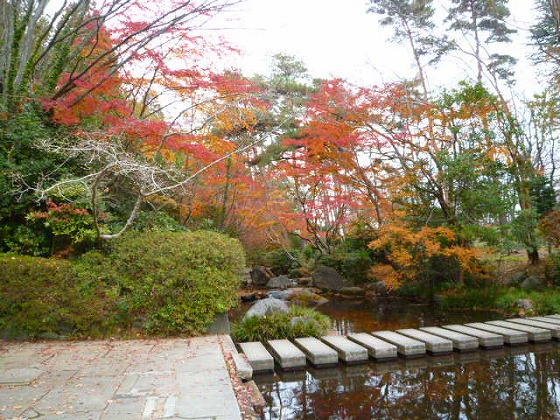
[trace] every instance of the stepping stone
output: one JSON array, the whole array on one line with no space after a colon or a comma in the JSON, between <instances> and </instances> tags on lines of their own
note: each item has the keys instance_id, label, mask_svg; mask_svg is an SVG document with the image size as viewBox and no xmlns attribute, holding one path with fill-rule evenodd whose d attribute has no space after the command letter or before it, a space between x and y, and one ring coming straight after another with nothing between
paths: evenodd
<instances>
[{"instance_id":1,"label":"stepping stone","mask_svg":"<svg viewBox=\"0 0 560 420\"><path fill-rule=\"evenodd\" d=\"M454 331L444 329L440 327L424 327L419 329L420 330L452 341L454 348L459 351L472 351L478 349L479 345L479 340L475 337L464 334Z\"/></svg>"},{"instance_id":2,"label":"stepping stone","mask_svg":"<svg viewBox=\"0 0 560 420\"><path fill-rule=\"evenodd\" d=\"M470 323L465 325L466 326L502 335L504 343L511 345L526 343L528 342L528 334L521 331L485 323Z\"/></svg>"},{"instance_id":3,"label":"stepping stone","mask_svg":"<svg viewBox=\"0 0 560 420\"><path fill-rule=\"evenodd\" d=\"M232 340L229 335L225 335L222 341L222 345L225 352L229 351L232 357L235 366L235 370L240 379L247 381L251 379L253 374L253 369L248 360L245 354L239 353Z\"/></svg>"},{"instance_id":4,"label":"stepping stone","mask_svg":"<svg viewBox=\"0 0 560 420\"><path fill-rule=\"evenodd\" d=\"M246 356L248 361L254 372L274 371L274 359L266 349L262 343L258 342L247 342L245 343L240 343L239 346L241 350Z\"/></svg>"},{"instance_id":5,"label":"stepping stone","mask_svg":"<svg viewBox=\"0 0 560 420\"><path fill-rule=\"evenodd\" d=\"M338 360L338 353L333 349L314 337L307 337L305 338L298 338L294 339L294 344L302 350L311 364L317 367L331 366L337 364Z\"/></svg>"},{"instance_id":6,"label":"stepping stone","mask_svg":"<svg viewBox=\"0 0 560 420\"><path fill-rule=\"evenodd\" d=\"M519 330L527 333L529 340L535 342L550 341L552 338L552 334L550 330L536 327L532 326L524 325L514 322L504 321L489 321L488 324Z\"/></svg>"},{"instance_id":7,"label":"stepping stone","mask_svg":"<svg viewBox=\"0 0 560 420\"><path fill-rule=\"evenodd\" d=\"M300 369L306 367L306 358L305 354L287 339L279 339L275 340L270 340L267 342L272 355L277 363L279 364L282 369Z\"/></svg>"},{"instance_id":8,"label":"stepping stone","mask_svg":"<svg viewBox=\"0 0 560 420\"><path fill-rule=\"evenodd\" d=\"M547 317L556 318L556 319L560 319L560 315L556 314L552 315L548 315Z\"/></svg>"},{"instance_id":9,"label":"stepping stone","mask_svg":"<svg viewBox=\"0 0 560 420\"><path fill-rule=\"evenodd\" d=\"M506 320L508 321L524 325L540 328L551 331L552 338L560 339L560 324L554 324L546 322L536 320L532 319L518 318L514 318Z\"/></svg>"},{"instance_id":10,"label":"stepping stone","mask_svg":"<svg viewBox=\"0 0 560 420\"><path fill-rule=\"evenodd\" d=\"M336 350L340 359L347 363L356 363L363 362L368 360L368 350L343 336L322 336L321 340Z\"/></svg>"},{"instance_id":11,"label":"stepping stone","mask_svg":"<svg viewBox=\"0 0 560 420\"><path fill-rule=\"evenodd\" d=\"M401 329L396 331L396 332L422 342L425 343L426 350L433 354L438 354L449 353L453 351L453 342L450 340L416 329Z\"/></svg>"},{"instance_id":12,"label":"stepping stone","mask_svg":"<svg viewBox=\"0 0 560 420\"><path fill-rule=\"evenodd\" d=\"M424 343L420 341L411 338L397 333L392 331L377 331L372 333L372 335L383 340L395 345L397 348L398 353L405 357L417 357L425 355L426 351L426 347Z\"/></svg>"},{"instance_id":13,"label":"stepping stone","mask_svg":"<svg viewBox=\"0 0 560 420\"><path fill-rule=\"evenodd\" d=\"M443 329L452 331L474 337L478 340L480 347L487 349L491 348L495 348L503 346L504 342L503 336L498 334L458 324L451 324L442 326Z\"/></svg>"},{"instance_id":14,"label":"stepping stone","mask_svg":"<svg viewBox=\"0 0 560 420\"><path fill-rule=\"evenodd\" d=\"M366 348L371 357L378 361L393 359L398 356L397 347L393 344L387 342L366 333L353 333L348 335L348 338L353 341Z\"/></svg>"},{"instance_id":15,"label":"stepping stone","mask_svg":"<svg viewBox=\"0 0 560 420\"><path fill-rule=\"evenodd\" d=\"M540 321L555 325L559 325L560 323L560 318L554 318L543 316L537 316L533 317L529 317L525 319Z\"/></svg>"}]
</instances>

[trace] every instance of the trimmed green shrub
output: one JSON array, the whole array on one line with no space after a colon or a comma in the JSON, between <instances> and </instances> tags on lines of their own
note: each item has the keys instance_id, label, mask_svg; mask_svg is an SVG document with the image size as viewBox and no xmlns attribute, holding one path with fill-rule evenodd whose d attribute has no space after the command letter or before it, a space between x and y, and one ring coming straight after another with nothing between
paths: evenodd
<instances>
[{"instance_id":1,"label":"trimmed green shrub","mask_svg":"<svg viewBox=\"0 0 560 420\"><path fill-rule=\"evenodd\" d=\"M97 251L84 254L76 263L82 277L88 277L93 281L102 281L118 289L120 320L126 328L136 328L146 333L158 335L187 334L199 334L212 322L217 314L228 310L237 303L237 291L240 286L240 273L245 264L244 253L239 241L218 233L209 231L191 232L131 231L121 238L110 243L104 255Z\"/></svg>"},{"instance_id":2,"label":"trimmed green shrub","mask_svg":"<svg viewBox=\"0 0 560 420\"><path fill-rule=\"evenodd\" d=\"M217 314L228 310L237 303L237 291L240 285L240 271L244 266L243 249L238 241L214 232L183 232L179 233L151 231L147 232L132 232L109 244L105 250L88 252L74 261L38 258L8 254L0 255L0 331L4 336L26 338L47 337L62 335L103 337L115 334L126 335L139 332L152 335L199 334L212 322Z\"/></svg>"},{"instance_id":3,"label":"trimmed green shrub","mask_svg":"<svg viewBox=\"0 0 560 420\"><path fill-rule=\"evenodd\" d=\"M237 342L254 341L262 341L272 339L281 339L313 336L318 337L325 334L326 330L330 327L331 321L329 317L310 308L295 306L287 313L277 313L270 316L260 317L254 316L241 321L232 325L232 339Z\"/></svg>"},{"instance_id":4,"label":"trimmed green shrub","mask_svg":"<svg viewBox=\"0 0 560 420\"><path fill-rule=\"evenodd\" d=\"M98 335L112 331L115 326L111 312L116 300L116 294L104 283L87 283L78 278L69 261L17 255L13 254L0 254L0 331L2 335L11 338L25 338L52 337L60 335Z\"/></svg>"}]
</instances>

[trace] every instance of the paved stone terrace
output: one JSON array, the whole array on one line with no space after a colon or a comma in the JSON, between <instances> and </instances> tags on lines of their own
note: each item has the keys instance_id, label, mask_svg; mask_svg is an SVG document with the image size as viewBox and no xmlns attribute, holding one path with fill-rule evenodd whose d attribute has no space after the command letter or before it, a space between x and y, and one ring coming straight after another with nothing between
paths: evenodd
<instances>
[{"instance_id":1,"label":"paved stone terrace","mask_svg":"<svg viewBox=\"0 0 560 420\"><path fill-rule=\"evenodd\" d=\"M229 376L223 342L230 337L215 335L188 339L168 339L113 341L45 342L36 343L0 341L0 419L71 419L75 420L98 419L205 419L236 420L247 416L242 416L234 390L235 380Z\"/></svg>"}]
</instances>

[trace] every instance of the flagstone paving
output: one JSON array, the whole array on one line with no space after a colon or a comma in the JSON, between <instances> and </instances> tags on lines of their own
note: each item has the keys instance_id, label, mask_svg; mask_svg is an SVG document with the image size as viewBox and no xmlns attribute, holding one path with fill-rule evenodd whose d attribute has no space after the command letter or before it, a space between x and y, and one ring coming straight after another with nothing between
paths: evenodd
<instances>
[{"instance_id":1,"label":"flagstone paving","mask_svg":"<svg viewBox=\"0 0 560 420\"><path fill-rule=\"evenodd\" d=\"M36 343L0 341L0 419L72 419L76 420L97 419L199 419L236 420L242 417L234 389L234 383L228 372L223 343L227 336L213 335L202 337L183 339L123 340L64 342L40 342Z\"/></svg>"}]
</instances>

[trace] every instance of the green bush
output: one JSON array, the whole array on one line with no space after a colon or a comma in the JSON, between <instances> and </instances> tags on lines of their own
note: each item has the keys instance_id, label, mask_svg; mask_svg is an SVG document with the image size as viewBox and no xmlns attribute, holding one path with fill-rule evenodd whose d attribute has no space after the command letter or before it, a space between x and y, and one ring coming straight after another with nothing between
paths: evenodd
<instances>
[{"instance_id":1,"label":"green bush","mask_svg":"<svg viewBox=\"0 0 560 420\"><path fill-rule=\"evenodd\" d=\"M373 264L372 253L369 249L362 249L360 250L336 250L332 255L323 255L318 259L317 264L325 265L335 269L345 278L351 281L355 284L365 283L371 281L370 275Z\"/></svg>"},{"instance_id":2,"label":"green bush","mask_svg":"<svg viewBox=\"0 0 560 420\"><path fill-rule=\"evenodd\" d=\"M240 285L240 272L245 264L244 253L239 241L215 232L166 232L156 231L140 232L132 231L110 244L104 255L97 251L84 254L76 263L82 277L89 277L91 281L102 281L118 289L120 320L127 328L138 328L147 333L161 335L202 333L217 314L229 310L237 301L237 291Z\"/></svg>"},{"instance_id":3,"label":"green bush","mask_svg":"<svg viewBox=\"0 0 560 420\"><path fill-rule=\"evenodd\" d=\"M256 341L261 341L273 339L281 339L313 336L318 337L325 334L326 330L330 327L331 321L329 317L310 308L295 306L287 313L277 313L271 316L259 317L255 316L248 318L236 323L232 326L232 339L237 342ZM295 322L291 322L294 318L298 318Z\"/></svg>"},{"instance_id":4,"label":"green bush","mask_svg":"<svg viewBox=\"0 0 560 420\"><path fill-rule=\"evenodd\" d=\"M556 288L552 288L540 291L511 288L490 284L480 288L465 287L450 289L439 295L442 306L446 308L474 308L495 309L503 312L506 314L513 314L518 312L517 301L521 299L529 299L535 304L534 313L544 315L556 313L560 313L560 289Z\"/></svg>"},{"instance_id":5,"label":"green bush","mask_svg":"<svg viewBox=\"0 0 560 420\"><path fill-rule=\"evenodd\" d=\"M444 308L471 308L498 309L497 300L503 292L501 288L493 284L489 284L482 287L463 287L451 288L441 293L439 297L441 304Z\"/></svg>"},{"instance_id":6,"label":"green bush","mask_svg":"<svg viewBox=\"0 0 560 420\"><path fill-rule=\"evenodd\" d=\"M26 338L49 337L57 335L98 335L112 331L115 326L112 322L111 312L117 298L113 291L103 283L87 284L77 277L69 261L17 255L13 254L0 254L0 330L4 336L11 338Z\"/></svg>"},{"instance_id":7,"label":"green bush","mask_svg":"<svg viewBox=\"0 0 560 420\"><path fill-rule=\"evenodd\" d=\"M560 252L556 252L548 257L545 262L545 275L548 281L556 286L560 286Z\"/></svg>"},{"instance_id":8,"label":"green bush","mask_svg":"<svg viewBox=\"0 0 560 420\"><path fill-rule=\"evenodd\" d=\"M540 315L545 315L557 313L560 313L560 290L557 288L553 288L541 291L512 288L506 289L504 288L501 293L496 302L496 306L507 313L516 313L519 309L516 305L517 301L521 299L529 299L534 303L535 307L534 312Z\"/></svg>"},{"instance_id":9,"label":"green bush","mask_svg":"<svg viewBox=\"0 0 560 420\"><path fill-rule=\"evenodd\" d=\"M289 252L297 257L300 254L297 251L291 250L287 252L283 249L277 249L266 252L262 258L262 263L267 266L269 266L273 273L278 275L283 274L287 274L294 268L296 268L300 265L292 259L288 253Z\"/></svg>"},{"instance_id":10,"label":"green bush","mask_svg":"<svg viewBox=\"0 0 560 420\"><path fill-rule=\"evenodd\" d=\"M201 333L217 314L229 310L237 301L237 291L240 284L239 272L244 266L244 254L239 242L214 232L183 232L179 233L151 231L147 232L130 232L122 238L109 243L106 250L86 253L74 261L48 259L7 254L0 255L0 330L5 336L26 338L49 337L54 334L101 337L115 334L126 335L138 332L157 335L187 334L192 335Z\"/></svg>"}]
</instances>

